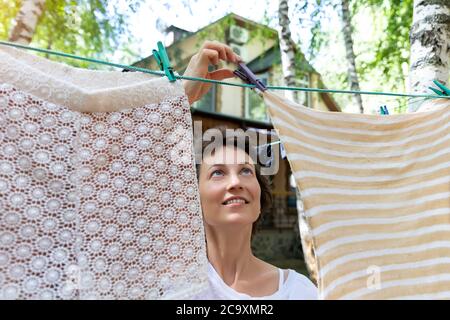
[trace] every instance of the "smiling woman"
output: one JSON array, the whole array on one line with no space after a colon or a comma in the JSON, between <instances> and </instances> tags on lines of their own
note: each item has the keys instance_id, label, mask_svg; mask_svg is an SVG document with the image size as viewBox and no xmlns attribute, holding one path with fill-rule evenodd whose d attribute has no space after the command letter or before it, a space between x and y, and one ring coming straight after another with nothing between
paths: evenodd
<instances>
[{"instance_id":1,"label":"smiling woman","mask_svg":"<svg viewBox=\"0 0 450 320\"><path fill-rule=\"evenodd\" d=\"M226 148L218 148L214 153L210 152L207 156L209 143L211 142L203 141L202 146L202 159L203 165L197 163L197 177L200 183L200 193L204 195L202 205L204 214L211 212L217 212L212 216L204 216L205 220L210 224L221 223L220 219L230 220L229 215L223 215L223 210L239 212L246 210L256 214L246 216L239 213L235 218L254 219L251 230L252 234L256 231L256 225L260 219L261 208L266 207L270 207L272 200L271 188L268 180L266 176L261 175L260 168L254 153L250 151L254 146L247 135L226 137L226 128L212 128L217 131L222 138L220 145ZM244 192L222 194L226 188L227 178L231 175L233 177L245 177L241 180L247 187Z\"/></svg>"},{"instance_id":2,"label":"smiling woman","mask_svg":"<svg viewBox=\"0 0 450 320\"><path fill-rule=\"evenodd\" d=\"M251 238L263 207L270 205L271 201L270 187L267 178L260 173L260 167L253 151L256 146L250 138L240 131L226 130L222 128L217 128L218 132L215 137L220 136L219 141L214 140L214 149L208 148L211 144L206 141L202 143L202 162L196 165L207 246L209 287L207 291L196 297L198 299L317 299L317 289L309 279L291 270L282 270L261 260L253 255L251 248Z\"/></svg>"}]
</instances>

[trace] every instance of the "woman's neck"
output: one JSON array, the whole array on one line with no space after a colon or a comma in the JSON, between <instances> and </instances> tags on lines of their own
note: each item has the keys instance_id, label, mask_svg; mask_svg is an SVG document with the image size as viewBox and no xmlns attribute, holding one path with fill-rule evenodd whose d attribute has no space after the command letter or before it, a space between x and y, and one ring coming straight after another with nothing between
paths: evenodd
<instances>
[{"instance_id":1,"label":"woman's neck","mask_svg":"<svg viewBox=\"0 0 450 320\"><path fill-rule=\"evenodd\" d=\"M254 267L258 264L258 260L253 254L251 248L251 229L228 231L230 230L217 230L213 228L206 228L207 247L208 257L209 261L226 284L233 287L239 280L248 280L249 276L253 273Z\"/></svg>"}]
</instances>

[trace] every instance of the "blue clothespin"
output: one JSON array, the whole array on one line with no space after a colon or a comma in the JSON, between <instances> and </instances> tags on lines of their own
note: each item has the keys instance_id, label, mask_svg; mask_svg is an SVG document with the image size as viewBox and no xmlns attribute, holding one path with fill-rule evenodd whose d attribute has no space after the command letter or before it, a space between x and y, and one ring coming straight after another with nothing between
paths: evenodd
<instances>
[{"instance_id":1,"label":"blue clothespin","mask_svg":"<svg viewBox=\"0 0 450 320\"><path fill-rule=\"evenodd\" d=\"M260 165L264 166L265 167L270 167L272 163L274 160L274 155L272 151L273 146L277 144L280 144L280 157L284 160L287 156L286 152L283 145L280 140L277 140L277 141L270 143L258 146L256 148L257 153L260 160ZM261 158L267 156L269 159L264 163L261 162Z\"/></svg>"},{"instance_id":2,"label":"blue clothespin","mask_svg":"<svg viewBox=\"0 0 450 320\"><path fill-rule=\"evenodd\" d=\"M263 82L255 76L255 74L242 62L238 64L238 69L233 72L234 74L245 82L249 84L252 84L256 86L259 90L263 92L263 91L268 90L267 89Z\"/></svg>"},{"instance_id":3,"label":"blue clothespin","mask_svg":"<svg viewBox=\"0 0 450 320\"><path fill-rule=\"evenodd\" d=\"M158 46L158 50L153 50L153 55L155 58L160 68L160 70L164 71L170 82L172 82L176 81L175 75L173 70L170 64L168 56L165 48L161 41L158 41L157 46Z\"/></svg>"},{"instance_id":4,"label":"blue clothespin","mask_svg":"<svg viewBox=\"0 0 450 320\"><path fill-rule=\"evenodd\" d=\"M273 158L272 149L270 144L266 144L262 145L256 146L256 150L259 164L264 167L270 167L273 160ZM263 160L266 156L268 158L265 163L262 162L262 158Z\"/></svg>"},{"instance_id":5,"label":"blue clothespin","mask_svg":"<svg viewBox=\"0 0 450 320\"><path fill-rule=\"evenodd\" d=\"M386 105L382 106L380 106L380 114L383 115L389 115L389 112Z\"/></svg>"},{"instance_id":6,"label":"blue clothespin","mask_svg":"<svg viewBox=\"0 0 450 320\"><path fill-rule=\"evenodd\" d=\"M280 155L282 159L285 159L287 155L283 145L280 141Z\"/></svg>"},{"instance_id":7,"label":"blue clothespin","mask_svg":"<svg viewBox=\"0 0 450 320\"><path fill-rule=\"evenodd\" d=\"M430 87L428 88L430 89L434 92L440 96L450 96L450 89L445 86L438 81L436 80L434 80L433 83L437 85L442 91L438 90L434 88Z\"/></svg>"}]
</instances>

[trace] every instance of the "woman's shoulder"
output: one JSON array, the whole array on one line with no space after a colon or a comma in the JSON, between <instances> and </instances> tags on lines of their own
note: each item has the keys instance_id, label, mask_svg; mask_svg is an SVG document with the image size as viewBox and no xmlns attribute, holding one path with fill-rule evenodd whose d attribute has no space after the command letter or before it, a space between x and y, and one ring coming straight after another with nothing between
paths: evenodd
<instances>
[{"instance_id":1,"label":"woman's shoulder","mask_svg":"<svg viewBox=\"0 0 450 320\"><path fill-rule=\"evenodd\" d=\"M309 278L304 275L297 272L295 270L289 269L288 276L285 283L285 289L288 293L289 299L294 300L314 300L318 299L318 291L316 286Z\"/></svg>"}]
</instances>

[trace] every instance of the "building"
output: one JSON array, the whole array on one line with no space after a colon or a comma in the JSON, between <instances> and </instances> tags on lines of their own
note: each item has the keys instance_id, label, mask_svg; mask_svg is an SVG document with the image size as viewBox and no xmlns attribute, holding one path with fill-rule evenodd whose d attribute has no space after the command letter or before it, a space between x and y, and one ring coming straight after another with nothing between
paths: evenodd
<instances>
[{"instance_id":1,"label":"building","mask_svg":"<svg viewBox=\"0 0 450 320\"><path fill-rule=\"evenodd\" d=\"M184 72L191 58L199 49L205 40L216 40L228 44L241 56L248 66L263 82L275 85L283 85L283 79L277 31L234 14L230 14L196 32L190 32L171 25L167 30L166 48L173 68L180 74ZM254 236L254 248L257 255L282 267L286 266L304 272L303 266L293 266L291 260L298 260L301 255L299 238L295 190L288 161L280 158L278 173L272 177L274 203L272 208L266 208L260 231ZM250 89L221 85L212 85L211 90L201 101L195 103L191 108L194 121L201 121L203 131L219 125L225 125L231 128L249 128L269 130L273 129L261 98ZM340 111L340 109L328 93L300 93L298 98L300 103L311 108L328 111ZM303 54L298 51L298 77L301 86L325 88L320 75L306 60ZM135 63L134 66L156 70L158 66L154 58L150 56ZM219 67L235 69L235 65L225 64ZM240 78L226 80L240 84Z\"/></svg>"}]
</instances>

